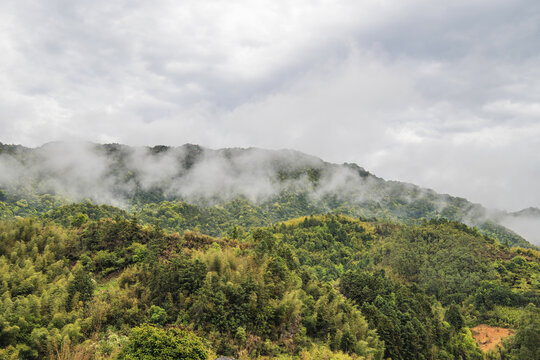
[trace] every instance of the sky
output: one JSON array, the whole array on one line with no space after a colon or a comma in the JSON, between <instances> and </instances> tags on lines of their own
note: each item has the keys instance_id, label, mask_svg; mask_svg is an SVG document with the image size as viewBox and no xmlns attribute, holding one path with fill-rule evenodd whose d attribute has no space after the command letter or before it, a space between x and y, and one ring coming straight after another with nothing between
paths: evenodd
<instances>
[{"instance_id":1,"label":"sky","mask_svg":"<svg viewBox=\"0 0 540 360\"><path fill-rule=\"evenodd\" d=\"M179 145L190 142L211 148L251 147L296 149L335 163L354 162L385 179L406 181L493 207L512 211L540 204L540 2L536 0L456 0L447 2L400 0L329 1L325 0L220 1L56 0L43 1L7 0L0 1L0 142L36 146L56 140L77 140L134 145Z\"/></svg>"}]
</instances>

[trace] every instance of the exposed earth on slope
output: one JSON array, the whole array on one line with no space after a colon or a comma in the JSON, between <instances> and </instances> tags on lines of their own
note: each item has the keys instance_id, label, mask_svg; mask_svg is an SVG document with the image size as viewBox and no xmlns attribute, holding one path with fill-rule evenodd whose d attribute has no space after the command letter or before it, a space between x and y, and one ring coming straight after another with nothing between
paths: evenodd
<instances>
[{"instance_id":1,"label":"exposed earth on slope","mask_svg":"<svg viewBox=\"0 0 540 360\"><path fill-rule=\"evenodd\" d=\"M513 330L508 329L499 327L495 327L484 324L481 324L471 329L474 338L480 349L485 352L488 352L495 349L502 342L504 338L516 334Z\"/></svg>"}]
</instances>

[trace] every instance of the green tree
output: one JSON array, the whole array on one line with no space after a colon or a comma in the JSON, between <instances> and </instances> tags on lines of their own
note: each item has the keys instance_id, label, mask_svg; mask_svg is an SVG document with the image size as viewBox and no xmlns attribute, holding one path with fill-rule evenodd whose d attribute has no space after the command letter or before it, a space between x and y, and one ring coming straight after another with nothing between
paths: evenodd
<instances>
[{"instance_id":1,"label":"green tree","mask_svg":"<svg viewBox=\"0 0 540 360\"><path fill-rule=\"evenodd\" d=\"M464 323L464 319L459 308L456 304L451 304L445 314L445 321L446 321L457 331L461 330L462 327L463 329Z\"/></svg>"},{"instance_id":2,"label":"green tree","mask_svg":"<svg viewBox=\"0 0 540 360\"><path fill-rule=\"evenodd\" d=\"M540 310L532 304L530 304L526 307L525 311L520 320L520 325L514 339L511 343L511 350L510 354L512 359L531 360L540 359Z\"/></svg>"},{"instance_id":3,"label":"green tree","mask_svg":"<svg viewBox=\"0 0 540 360\"><path fill-rule=\"evenodd\" d=\"M132 329L127 345L123 348L118 358L120 360L207 360L207 350L203 340L191 332L182 330L175 328L170 328L166 330L146 324Z\"/></svg>"},{"instance_id":4,"label":"green tree","mask_svg":"<svg viewBox=\"0 0 540 360\"><path fill-rule=\"evenodd\" d=\"M166 323L167 319L167 312L162 308L158 306L154 305L152 305L148 311L148 315L150 320L153 324L158 324L162 325Z\"/></svg>"},{"instance_id":5,"label":"green tree","mask_svg":"<svg viewBox=\"0 0 540 360\"><path fill-rule=\"evenodd\" d=\"M79 300L85 303L91 300L93 296L94 288L94 283L90 275L84 268L81 264L77 264L73 272L73 278L69 282L67 287L68 295L68 299L67 304L68 308L71 308L71 303L74 297L78 292L79 296Z\"/></svg>"}]
</instances>

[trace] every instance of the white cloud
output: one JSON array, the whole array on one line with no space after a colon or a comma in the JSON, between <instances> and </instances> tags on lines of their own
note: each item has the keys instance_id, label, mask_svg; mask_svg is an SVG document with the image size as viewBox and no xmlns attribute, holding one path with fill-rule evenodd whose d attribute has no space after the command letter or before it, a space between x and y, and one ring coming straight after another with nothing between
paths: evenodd
<instances>
[{"instance_id":1,"label":"white cloud","mask_svg":"<svg viewBox=\"0 0 540 360\"><path fill-rule=\"evenodd\" d=\"M356 162L377 174L392 179L406 180L493 206L513 209L540 205L540 170L539 115L540 77L538 41L540 34L540 3L533 1L455 1L445 6L431 1L294 1L119 1L7 1L0 3L0 141L34 146L57 139L83 139L101 142L120 142L137 145L197 143L210 147L251 146L298 149L337 162Z\"/></svg>"}]
</instances>

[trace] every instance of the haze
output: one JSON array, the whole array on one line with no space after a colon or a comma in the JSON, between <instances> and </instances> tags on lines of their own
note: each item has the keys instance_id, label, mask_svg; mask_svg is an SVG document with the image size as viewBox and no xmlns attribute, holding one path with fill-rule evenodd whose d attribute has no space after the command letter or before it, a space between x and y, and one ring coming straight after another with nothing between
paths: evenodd
<instances>
[{"instance_id":1,"label":"haze","mask_svg":"<svg viewBox=\"0 0 540 360\"><path fill-rule=\"evenodd\" d=\"M452 1L450 6L430 1L363 1L356 4L345 1L182 1L76 1L5 1L0 2L0 142L37 146L53 140L81 140L141 145L197 143L210 148L233 147L289 148L299 150L336 163L354 162L383 178L406 181L502 209L513 210L540 205L540 52L540 3L536 1Z\"/></svg>"}]
</instances>

